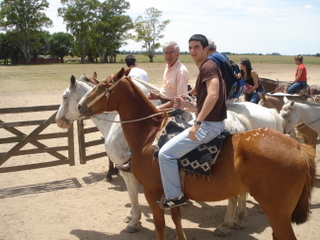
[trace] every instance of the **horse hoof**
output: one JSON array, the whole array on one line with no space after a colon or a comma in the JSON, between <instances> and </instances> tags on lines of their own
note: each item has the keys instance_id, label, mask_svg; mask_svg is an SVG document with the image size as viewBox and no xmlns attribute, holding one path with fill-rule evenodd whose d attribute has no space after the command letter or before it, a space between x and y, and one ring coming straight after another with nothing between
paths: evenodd
<instances>
[{"instance_id":1,"label":"horse hoof","mask_svg":"<svg viewBox=\"0 0 320 240\"><path fill-rule=\"evenodd\" d=\"M225 232L221 230L218 228L216 228L213 232L214 235L221 237L223 237L227 235L227 232Z\"/></svg>"},{"instance_id":2,"label":"horse hoof","mask_svg":"<svg viewBox=\"0 0 320 240\"><path fill-rule=\"evenodd\" d=\"M126 223L129 223L131 221L131 217L127 216L123 221Z\"/></svg>"},{"instance_id":3,"label":"horse hoof","mask_svg":"<svg viewBox=\"0 0 320 240\"><path fill-rule=\"evenodd\" d=\"M112 175L108 174L106 176L106 180L107 182L111 182L112 180Z\"/></svg>"},{"instance_id":4,"label":"horse hoof","mask_svg":"<svg viewBox=\"0 0 320 240\"><path fill-rule=\"evenodd\" d=\"M234 224L232 227L232 229L237 230L242 230L243 228L243 226L239 225L241 224L235 223Z\"/></svg>"},{"instance_id":5,"label":"horse hoof","mask_svg":"<svg viewBox=\"0 0 320 240\"><path fill-rule=\"evenodd\" d=\"M140 229L137 227L133 227L128 225L124 230L126 233L134 233L138 231Z\"/></svg>"}]
</instances>

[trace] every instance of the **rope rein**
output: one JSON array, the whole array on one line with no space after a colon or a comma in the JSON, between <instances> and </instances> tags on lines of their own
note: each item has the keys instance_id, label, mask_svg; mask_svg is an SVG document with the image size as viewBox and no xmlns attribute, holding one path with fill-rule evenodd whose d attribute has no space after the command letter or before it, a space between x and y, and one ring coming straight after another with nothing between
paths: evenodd
<instances>
[{"instance_id":1,"label":"rope rein","mask_svg":"<svg viewBox=\"0 0 320 240\"><path fill-rule=\"evenodd\" d=\"M160 115L162 115L164 113L168 113L172 112L176 110L175 108L169 108L164 110L147 116L136 119L130 120L123 120L123 121L104 119L100 118L97 116L95 115L91 117L100 120L98 121L103 121L116 123L120 123L124 124L137 122L152 118L153 117ZM108 114L109 112L101 112L104 114ZM110 112L112 113L114 113L115 112Z\"/></svg>"}]
</instances>

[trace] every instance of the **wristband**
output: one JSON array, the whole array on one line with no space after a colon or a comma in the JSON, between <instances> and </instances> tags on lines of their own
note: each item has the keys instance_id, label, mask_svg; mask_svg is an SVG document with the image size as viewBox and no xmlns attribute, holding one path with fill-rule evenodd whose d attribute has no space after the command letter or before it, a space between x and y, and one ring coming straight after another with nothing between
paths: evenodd
<instances>
[{"instance_id":1,"label":"wristband","mask_svg":"<svg viewBox=\"0 0 320 240\"><path fill-rule=\"evenodd\" d=\"M194 125L201 125L202 122L200 121L195 120L194 123Z\"/></svg>"}]
</instances>

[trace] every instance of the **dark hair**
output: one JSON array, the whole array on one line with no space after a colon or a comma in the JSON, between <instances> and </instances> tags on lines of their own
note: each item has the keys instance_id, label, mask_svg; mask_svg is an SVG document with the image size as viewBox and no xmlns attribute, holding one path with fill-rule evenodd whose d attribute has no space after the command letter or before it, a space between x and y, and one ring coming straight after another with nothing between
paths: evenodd
<instances>
[{"instance_id":1,"label":"dark hair","mask_svg":"<svg viewBox=\"0 0 320 240\"><path fill-rule=\"evenodd\" d=\"M302 64L303 60L303 56L299 54L299 55L294 56L294 60L297 60L301 62Z\"/></svg>"},{"instance_id":2,"label":"dark hair","mask_svg":"<svg viewBox=\"0 0 320 240\"><path fill-rule=\"evenodd\" d=\"M208 40L204 35L198 34L194 34L194 36L193 34L189 40L189 44L192 41L200 41L203 48L207 47L209 44L208 45Z\"/></svg>"},{"instance_id":3,"label":"dark hair","mask_svg":"<svg viewBox=\"0 0 320 240\"><path fill-rule=\"evenodd\" d=\"M251 64L250 60L247 58L243 58L241 59L240 60L240 64L242 64L246 69L248 76L246 77L250 78L251 76L252 67ZM244 72L245 71L241 70L241 77L244 78Z\"/></svg>"},{"instance_id":4,"label":"dark hair","mask_svg":"<svg viewBox=\"0 0 320 240\"><path fill-rule=\"evenodd\" d=\"M132 55L128 55L125 59L126 65L129 67L134 65L136 61L136 58Z\"/></svg>"}]
</instances>

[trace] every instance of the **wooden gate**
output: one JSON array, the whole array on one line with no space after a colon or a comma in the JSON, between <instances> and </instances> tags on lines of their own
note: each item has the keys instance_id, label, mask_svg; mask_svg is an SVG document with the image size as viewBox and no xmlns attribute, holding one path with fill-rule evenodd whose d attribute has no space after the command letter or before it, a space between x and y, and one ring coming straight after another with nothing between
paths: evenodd
<instances>
[{"instance_id":1,"label":"wooden gate","mask_svg":"<svg viewBox=\"0 0 320 240\"><path fill-rule=\"evenodd\" d=\"M11 172L49 167L67 164L71 166L75 165L75 141L73 124L67 131L63 131L55 124L55 118L59 105L51 105L47 106L24 107L10 108L4 108L0 109L0 130L4 131L8 134L0 134L0 173ZM89 127L85 128L85 121L89 121L87 119L77 120L79 153L80 164L85 164L87 161L106 156L106 151L97 152L91 155L86 152L86 149L104 143L104 139L102 137L94 140L85 140L85 134L92 133L99 131L96 127ZM42 152L53 157L51 160L44 162L15 164L15 166L2 166L11 158L15 156L41 154ZM26 113L33 114L40 111L41 113L49 111L54 112L47 120L30 120L24 121L22 115ZM14 114L14 119L19 118L20 121L6 122L1 119L1 116L6 114ZM56 146L49 146L41 142L44 140L51 140L56 139L55 145L59 144ZM28 134L17 128L29 127L31 126L37 126ZM6 151L2 150L2 146L7 146L11 144L13 146ZM51 125L52 130L48 133L44 133L42 132ZM22 149L28 144L33 147L26 149ZM9 135L11 136L4 137L4 135Z\"/></svg>"}]
</instances>

